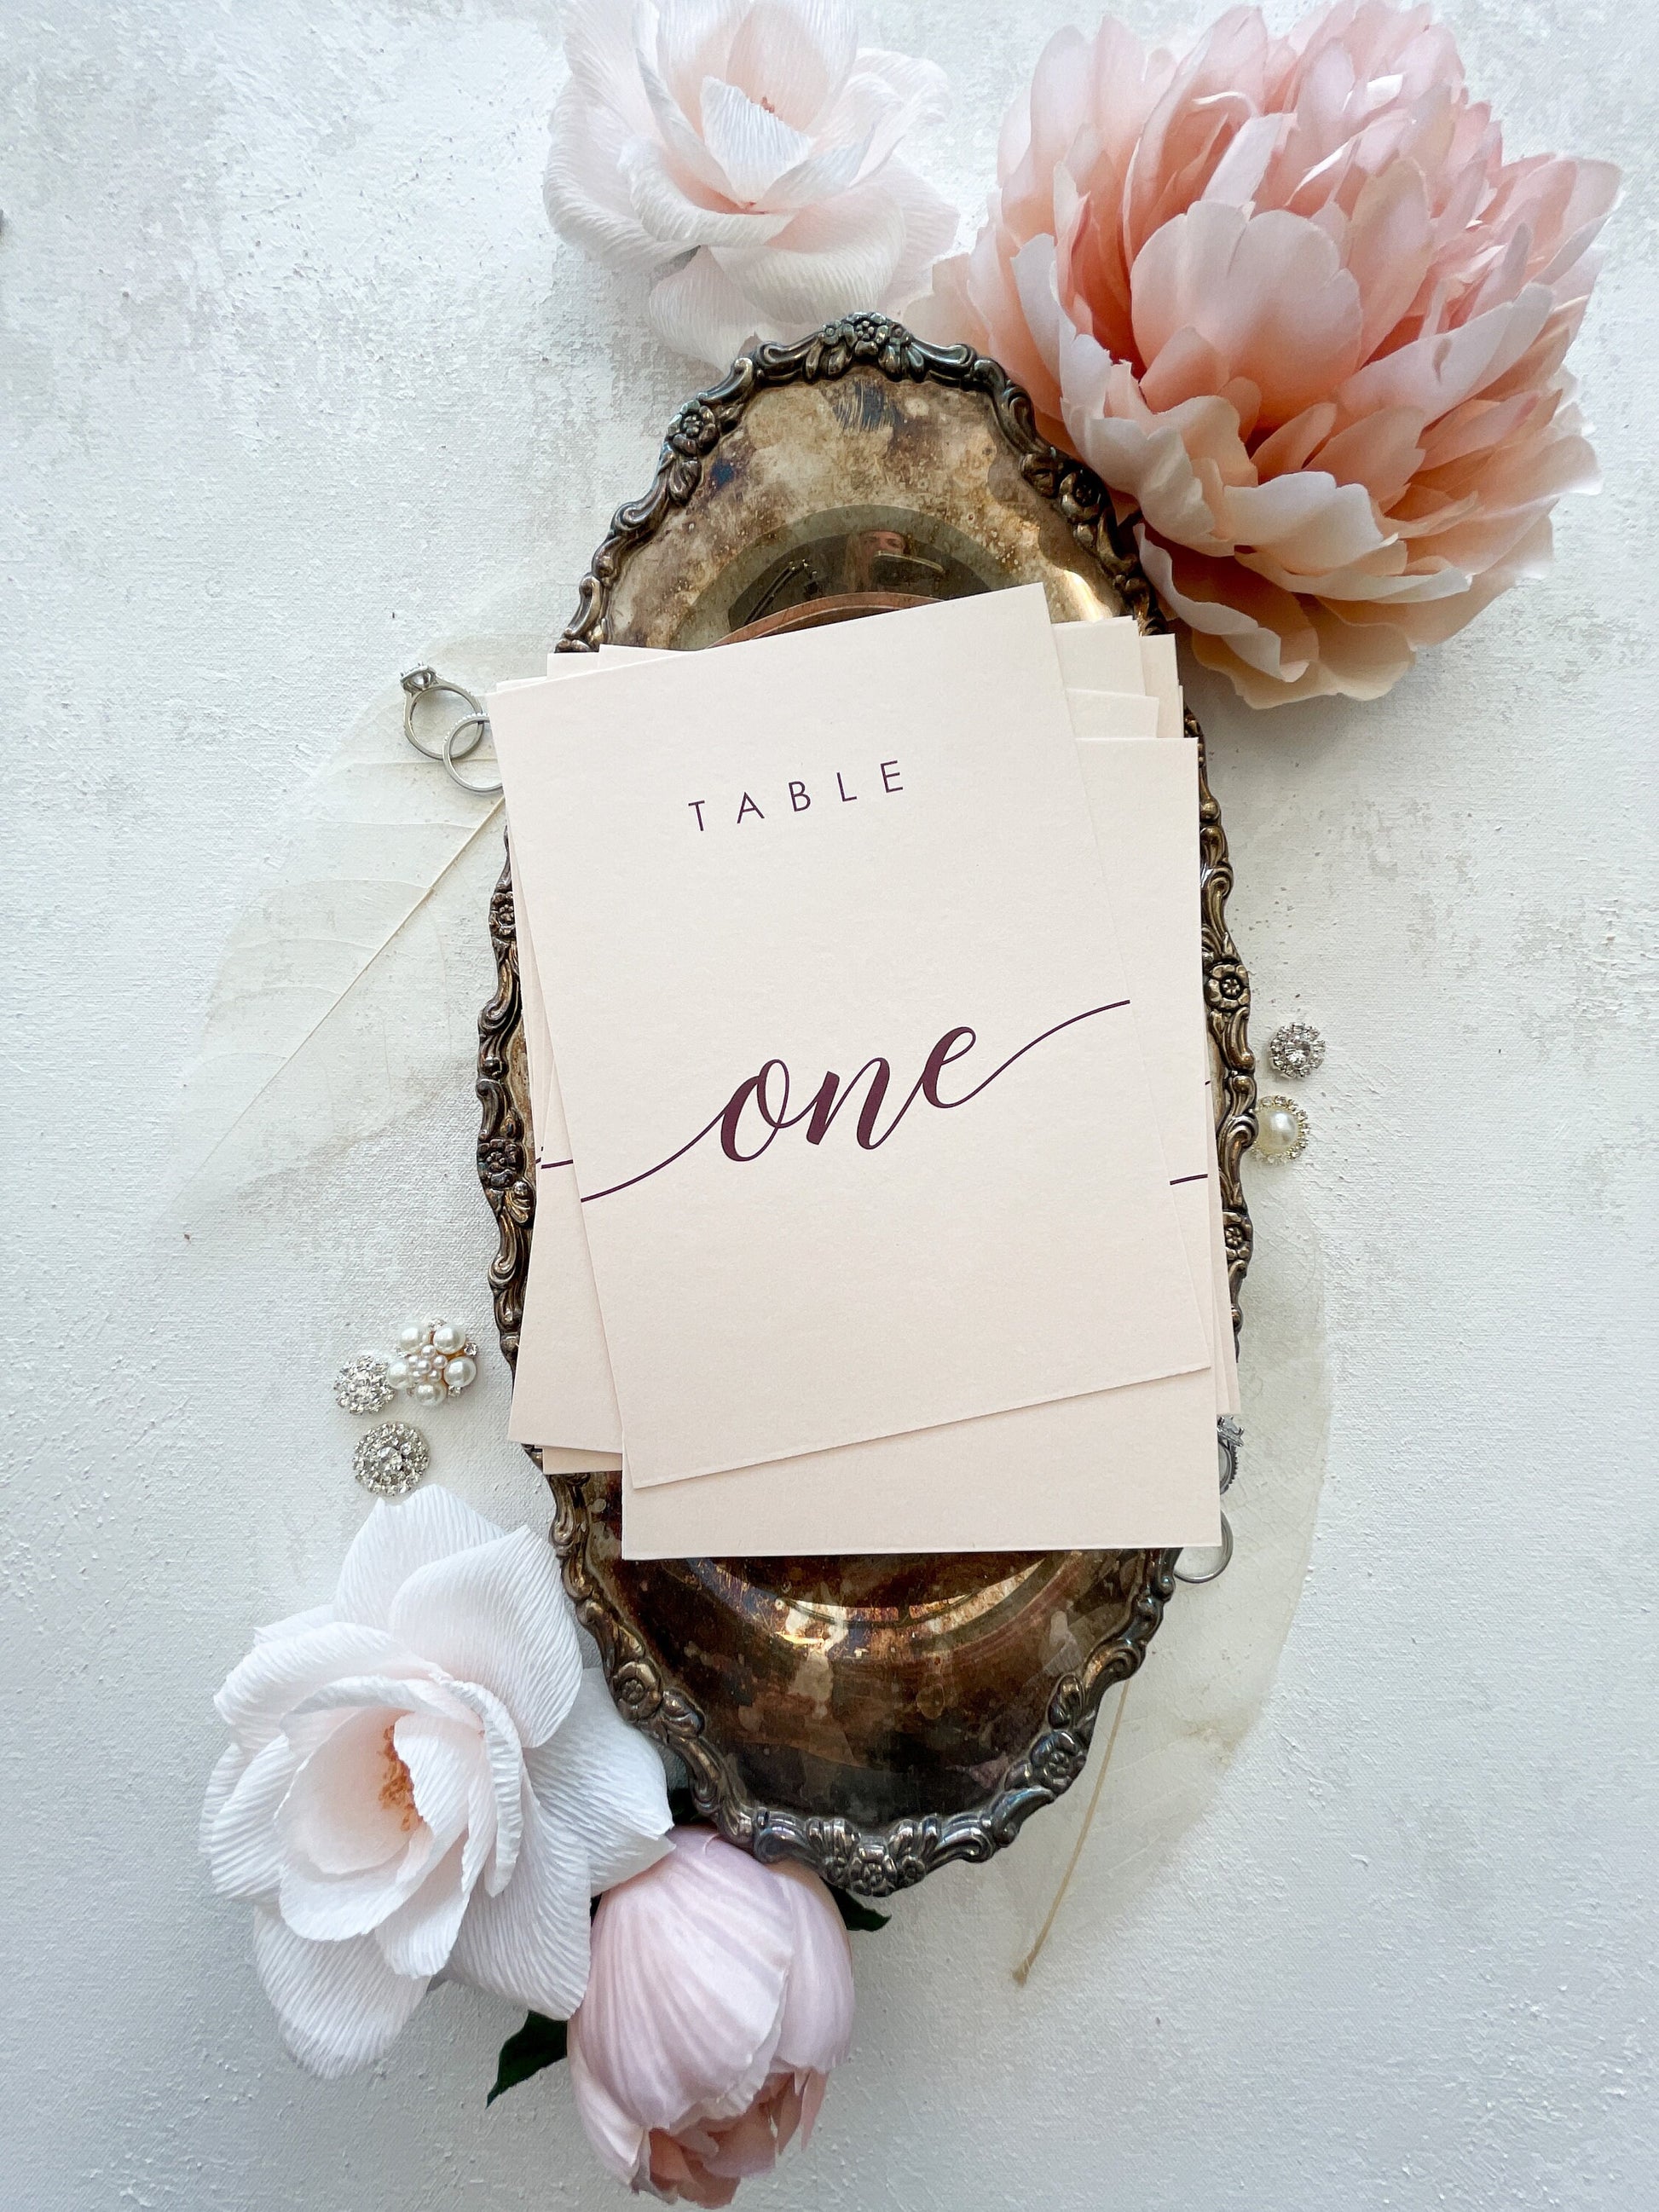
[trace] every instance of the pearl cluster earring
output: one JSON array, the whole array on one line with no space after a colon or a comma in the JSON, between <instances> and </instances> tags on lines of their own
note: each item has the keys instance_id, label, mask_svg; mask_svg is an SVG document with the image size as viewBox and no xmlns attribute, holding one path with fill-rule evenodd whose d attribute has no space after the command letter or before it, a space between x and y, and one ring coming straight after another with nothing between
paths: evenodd
<instances>
[{"instance_id":1,"label":"pearl cluster earring","mask_svg":"<svg viewBox=\"0 0 1659 2212\"><path fill-rule=\"evenodd\" d=\"M477 1378L477 1346L463 1326L442 1321L409 1323L398 1333L397 1353L386 1366L386 1380L392 1392L405 1393L419 1404L434 1405L465 1390Z\"/></svg>"}]
</instances>

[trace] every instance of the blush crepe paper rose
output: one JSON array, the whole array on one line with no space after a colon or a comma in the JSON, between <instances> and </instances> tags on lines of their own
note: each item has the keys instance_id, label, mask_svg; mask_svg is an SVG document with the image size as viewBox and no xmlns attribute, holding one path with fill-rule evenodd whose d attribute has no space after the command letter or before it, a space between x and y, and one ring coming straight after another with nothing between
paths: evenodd
<instances>
[{"instance_id":1,"label":"blush crepe paper rose","mask_svg":"<svg viewBox=\"0 0 1659 2212\"><path fill-rule=\"evenodd\" d=\"M930 264L955 238L957 211L895 154L908 131L945 113L946 80L933 63L859 45L855 15L842 0L566 0L561 20L571 76L554 110L544 192L550 220L561 235L605 265L651 276L647 319L665 343L721 368L753 338L791 340L848 311L902 305L921 289Z\"/></svg>"},{"instance_id":2,"label":"blush crepe paper rose","mask_svg":"<svg viewBox=\"0 0 1659 2212\"><path fill-rule=\"evenodd\" d=\"M850 1953L842 1911L824 1883L801 1866L766 1866L702 1826L676 1827L669 1856L602 1899L593 1923L592 1969L585 1997L568 2024L568 2057L578 2112L603 2164L635 2191L708 2208L729 2204L742 2179L769 2171L792 2138L809 2139L830 2072L848 2054L854 2012Z\"/></svg>"},{"instance_id":3,"label":"blush crepe paper rose","mask_svg":"<svg viewBox=\"0 0 1659 2212\"><path fill-rule=\"evenodd\" d=\"M234 1741L216 1767L203 1811L202 1842L217 1889L255 1906L255 1960L289 2051L309 2069L330 2078L373 2062L389 2046L435 1977L453 1978L548 2014L568 2015L588 1984L591 1895L640 1873L666 1851L671 1820L661 1762L648 1742L619 1717L598 1674L586 1671L551 1548L527 1529L506 1533L435 1486L374 1509L347 1553L332 1601L263 1630L216 1700Z\"/></svg>"},{"instance_id":4,"label":"blush crepe paper rose","mask_svg":"<svg viewBox=\"0 0 1659 2212\"><path fill-rule=\"evenodd\" d=\"M1564 359L1600 265L1592 245L1619 185L1610 164L1548 155L1505 160L1499 124L1468 92L1453 36L1427 10L1346 0L1274 36L1256 9L1230 9L1184 53L1146 50L1120 22L1055 35L1004 123L988 218L969 252L943 262L908 319L922 336L975 343L1030 391L1044 434L1080 455L1111 489L1166 610L1189 628L1194 653L1258 707L1328 693L1374 697L1511 584L1547 564L1556 498L1597 481Z\"/></svg>"}]
</instances>

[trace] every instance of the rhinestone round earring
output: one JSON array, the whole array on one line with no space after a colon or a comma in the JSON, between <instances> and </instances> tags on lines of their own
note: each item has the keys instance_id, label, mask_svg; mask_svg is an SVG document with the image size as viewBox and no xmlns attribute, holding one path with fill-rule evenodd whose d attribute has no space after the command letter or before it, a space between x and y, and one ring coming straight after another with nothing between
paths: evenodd
<instances>
[{"instance_id":1,"label":"rhinestone round earring","mask_svg":"<svg viewBox=\"0 0 1659 2212\"><path fill-rule=\"evenodd\" d=\"M1324 1060L1327 1047L1317 1028L1300 1021L1282 1025L1269 1038L1267 1048L1268 1060L1275 1073L1288 1080L1302 1080L1317 1070Z\"/></svg>"},{"instance_id":2,"label":"rhinestone round earring","mask_svg":"<svg viewBox=\"0 0 1659 2212\"><path fill-rule=\"evenodd\" d=\"M404 1421L390 1421L376 1425L362 1436L353 1455L353 1471L359 1484L376 1498L396 1498L417 1487L430 1465L430 1452L426 1438L417 1428Z\"/></svg>"}]
</instances>

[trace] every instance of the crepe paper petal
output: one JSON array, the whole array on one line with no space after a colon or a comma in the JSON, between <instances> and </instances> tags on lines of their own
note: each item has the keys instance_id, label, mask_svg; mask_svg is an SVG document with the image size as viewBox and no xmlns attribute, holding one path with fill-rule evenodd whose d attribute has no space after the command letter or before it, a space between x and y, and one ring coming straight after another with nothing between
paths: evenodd
<instances>
[{"instance_id":1,"label":"crepe paper petal","mask_svg":"<svg viewBox=\"0 0 1659 2212\"><path fill-rule=\"evenodd\" d=\"M210 1850L213 1827L218 1816L249 1765L252 1755L234 1741L219 1757L210 1778L198 1826L198 1846L205 1855Z\"/></svg>"},{"instance_id":2,"label":"crepe paper petal","mask_svg":"<svg viewBox=\"0 0 1659 2212\"><path fill-rule=\"evenodd\" d=\"M1363 310L1358 286L1328 234L1316 224L1279 210L1254 215L1212 203L1200 203L1158 228L1133 264L1133 327L1142 358L1151 359L1184 325L1209 342L1231 374L1248 376L1263 392L1264 419L1272 428L1331 392L1358 364Z\"/></svg>"},{"instance_id":3,"label":"crepe paper petal","mask_svg":"<svg viewBox=\"0 0 1659 2212\"><path fill-rule=\"evenodd\" d=\"M500 1811L505 1778L499 1778L490 1759L486 1741L486 1756L470 1764L466 1776L468 1796L465 1835L463 1846L462 1881L469 1894L478 1881L492 1875L497 1864L501 1838ZM514 1854L522 1822L508 1841ZM512 1809L518 1814L516 1799Z\"/></svg>"},{"instance_id":4,"label":"crepe paper petal","mask_svg":"<svg viewBox=\"0 0 1659 2212\"><path fill-rule=\"evenodd\" d=\"M1267 553L1239 553L1240 565L1293 594L1316 593L1320 603L1346 605L1357 601L1376 601L1400 607L1453 597L1468 590L1473 578L1464 570L1440 557L1409 570L1405 564L1406 546L1399 544L1388 556L1379 555L1373 567L1356 566L1311 573L1290 568Z\"/></svg>"},{"instance_id":5,"label":"crepe paper petal","mask_svg":"<svg viewBox=\"0 0 1659 2212\"><path fill-rule=\"evenodd\" d=\"M513 1880L497 1897L476 1890L457 1936L448 1971L474 1986L555 2017L568 2018L580 2002L587 1983L589 1960L589 1886L586 1856L578 1836L544 1814L526 1789L522 1844Z\"/></svg>"},{"instance_id":6,"label":"crepe paper petal","mask_svg":"<svg viewBox=\"0 0 1659 2212\"><path fill-rule=\"evenodd\" d=\"M443 1719L465 1721L477 1707L464 1695L468 1686L450 1681L428 1662L397 1652L393 1655L406 1656L409 1674L343 1675L312 1692L286 1718L283 1729L295 1747L307 1753L317 1747L339 1717L362 1711L382 1710L392 1719L406 1711L422 1712Z\"/></svg>"},{"instance_id":7,"label":"crepe paper petal","mask_svg":"<svg viewBox=\"0 0 1659 2212\"><path fill-rule=\"evenodd\" d=\"M476 1774L489 1771L481 1731L476 1725L410 1712L398 1718L392 1730L392 1744L408 1774L408 1794L415 1810L445 1849L467 1832L475 1802L472 1783ZM492 1832L495 1826L495 1802L492 1791L486 1816Z\"/></svg>"},{"instance_id":8,"label":"crepe paper petal","mask_svg":"<svg viewBox=\"0 0 1659 2212\"><path fill-rule=\"evenodd\" d=\"M667 252L677 252L698 245L762 246L787 226L794 213L793 209L748 209L690 198L668 156L659 146L647 140L637 140L626 150L624 167L631 202L642 225Z\"/></svg>"},{"instance_id":9,"label":"crepe paper petal","mask_svg":"<svg viewBox=\"0 0 1659 2212\"><path fill-rule=\"evenodd\" d=\"M890 159L879 173L882 187L904 219L904 238L885 292L877 304L884 311L901 317L927 278L929 269L954 240L958 220L957 208L906 164Z\"/></svg>"},{"instance_id":10,"label":"crepe paper petal","mask_svg":"<svg viewBox=\"0 0 1659 2212\"><path fill-rule=\"evenodd\" d=\"M417 1822L389 1860L351 1873L331 1875L307 1860L278 1815L277 1827L283 1844L276 1899L281 1917L296 1934L320 1942L334 1942L370 1933L415 1894L431 1873L438 1856L430 1830Z\"/></svg>"},{"instance_id":11,"label":"crepe paper petal","mask_svg":"<svg viewBox=\"0 0 1659 2212\"><path fill-rule=\"evenodd\" d=\"M648 25L654 11L641 6L636 18L635 58L643 89L652 111L655 136L643 134L633 143L632 153L647 148L661 157L665 172L686 194L695 193L705 201L729 198L728 184L718 161L703 142L695 117L704 70L696 76L694 90L690 83L672 86L668 75L655 65L647 40L639 36L640 29Z\"/></svg>"},{"instance_id":12,"label":"crepe paper petal","mask_svg":"<svg viewBox=\"0 0 1659 2212\"><path fill-rule=\"evenodd\" d=\"M526 1771L541 1807L550 1818L579 1835L586 1851L591 1889L597 1893L627 1880L665 1855L672 1823L661 1759L650 1741L620 1717L597 1668L583 1672L574 1701L557 1731L547 1743L526 1753Z\"/></svg>"},{"instance_id":13,"label":"crepe paper petal","mask_svg":"<svg viewBox=\"0 0 1659 2212\"><path fill-rule=\"evenodd\" d=\"M756 332L757 317L752 306L707 249L697 252L654 285L647 303L647 321L657 337L672 348L711 365L725 364L743 350Z\"/></svg>"},{"instance_id":14,"label":"crepe paper petal","mask_svg":"<svg viewBox=\"0 0 1659 2212\"><path fill-rule=\"evenodd\" d=\"M463 1847L458 1841L451 1847L410 1898L378 1925L374 1936L392 1972L403 1976L430 1978L446 1967L471 1899L463 1878Z\"/></svg>"},{"instance_id":15,"label":"crepe paper petal","mask_svg":"<svg viewBox=\"0 0 1659 2212\"><path fill-rule=\"evenodd\" d=\"M743 11L724 62L725 77L755 102L769 102L775 114L799 132L807 132L836 96L857 50L852 10L844 7L798 9L773 0L761 0Z\"/></svg>"},{"instance_id":16,"label":"crepe paper petal","mask_svg":"<svg viewBox=\"0 0 1659 2212\"><path fill-rule=\"evenodd\" d=\"M703 82L699 106L702 137L711 156L719 164L732 198L741 205L760 202L780 177L807 159L813 142L734 86L714 77Z\"/></svg>"},{"instance_id":17,"label":"crepe paper petal","mask_svg":"<svg viewBox=\"0 0 1659 2212\"><path fill-rule=\"evenodd\" d=\"M269 1911L256 1912L254 1956L267 1995L276 2012L284 2043L301 2064L323 2079L334 2079L375 2061L388 2049L410 2018L428 1985L426 1978L399 1976L392 1969L372 1936L343 1942L308 1942Z\"/></svg>"},{"instance_id":18,"label":"crepe paper petal","mask_svg":"<svg viewBox=\"0 0 1659 2212\"><path fill-rule=\"evenodd\" d=\"M216 1711L238 1742L249 1751L262 1748L280 1729L287 1714L312 1693L344 1674L392 1662L404 1656L393 1638L382 1631L349 1622L336 1622L289 1638L258 1644L229 1675L215 1698Z\"/></svg>"},{"instance_id":19,"label":"crepe paper petal","mask_svg":"<svg viewBox=\"0 0 1659 2212\"><path fill-rule=\"evenodd\" d=\"M1320 471L1346 483L1362 484L1379 510L1388 514L1405 497L1427 459L1422 416L1414 410L1401 407L1381 410L1340 430L1321 428L1317 442L1295 465L1304 466L1313 459Z\"/></svg>"},{"instance_id":20,"label":"crepe paper petal","mask_svg":"<svg viewBox=\"0 0 1659 2212\"><path fill-rule=\"evenodd\" d=\"M544 199L550 222L561 237L605 266L629 274L651 273L677 250L647 231L635 210L626 173L628 149L639 136L637 130L600 106L574 79L559 95L551 116L550 148L544 179Z\"/></svg>"},{"instance_id":21,"label":"crepe paper petal","mask_svg":"<svg viewBox=\"0 0 1659 2212\"><path fill-rule=\"evenodd\" d=\"M1154 586L1195 633L1225 637L1233 653L1265 673L1293 682L1317 654L1317 639L1310 617L1296 598L1247 573L1249 589L1242 588L1245 581L1224 566L1164 545L1144 527L1136 530L1143 565Z\"/></svg>"},{"instance_id":22,"label":"crepe paper petal","mask_svg":"<svg viewBox=\"0 0 1659 2212\"><path fill-rule=\"evenodd\" d=\"M581 1657L556 1555L544 1538L520 1529L417 1569L402 1586L392 1605L392 1632L458 1680L483 1685L507 1707L523 1744L545 1741L569 1711L581 1675Z\"/></svg>"},{"instance_id":23,"label":"crepe paper petal","mask_svg":"<svg viewBox=\"0 0 1659 2212\"><path fill-rule=\"evenodd\" d=\"M440 1486L428 1484L400 1501L376 1503L347 1552L337 1586L335 1605L341 1618L385 1630L390 1627L394 1601L410 1577L424 1566L499 1540L506 1532Z\"/></svg>"},{"instance_id":24,"label":"crepe paper petal","mask_svg":"<svg viewBox=\"0 0 1659 2212\"><path fill-rule=\"evenodd\" d=\"M1304 470L1278 477L1259 486L1229 488L1222 496L1222 505L1234 543L1275 554L1284 564L1313 574L1345 566L1395 544L1395 532L1379 527L1375 506L1368 491L1362 485L1340 483L1322 471Z\"/></svg>"},{"instance_id":25,"label":"crepe paper petal","mask_svg":"<svg viewBox=\"0 0 1659 2212\"><path fill-rule=\"evenodd\" d=\"M844 2061L850 2051L854 2011L850 1943L839 1909L824 1884L807 1869L786 1863L776 1869L786 1883L793 1929L793 1953L776 2046L775 2063L800 2075L811 2072L825 2075Z\"/></svg>"},{"instance_id":26,"label":"crepe paper petal","mask_svg":"<svg viewBox=\"0 0 1659 2212\"><path fill-rule=\"evenodd\" d=\"M840 133L844 116L858 118L848 136L862 135L866 118L876 112L897 119L894 137L942 121L951 112L951 100L949 80L942 68L930 59L877 48L862 48L840 93L823 112L819 127L822 133L831 137ZM872 161L884 162L893 145L879 143L872 149ZM877 100L872 88L885 97Z\"/></svg>"},{"instance_id":27,"label":"crepe paper petal","mask_svg":"<svg viewBox=\"0 0 1659 2212\"><path fill-rule=\"evenodd\" d=\"M1279 150L1287 130L1285 117L1271 114L1252 114L1237 130L1206 183L1200 198L1243 209L1254 202L1273 155Z\"/></svg>"},{"instance_id":28,"label":"crepe paper petal","mask_svg":"<svg viewBox=\"0 0 1659 2212\"><path fill-rule=\"evenodd\" d=\"M1433 264L1434 240L1426 182L1419 167L1402 159L1365 182L1352 209L1343 247L1346 264L1359 289L1362 310L1358 351L1362 360L1372 357L1403 320Z\"/></svg>"},{"instance_id":29,"label":"crepe paper petal","mask_svg":"<svg viewBox=\"0 0 1659 2212\"><path fill-rule=\"evenodd\" d=\"M633 34L636 55L648 58L660 72L667 96L689 112L694 106L696 94L705 76L722 72L732 38L744 13L744 0L643 0L635 9Z\"/></svg>"},{"instance_id":30,"label":"crepe paper petal","mask_svg":"<svg viewBox=\"0 0 1659 2212\"><path fill-rule=\"evenodd\" d=\"M514 1872L524 1831L526 1786L523 1748L507 1709L482 1685L452 1682L447 1686L451 1695L472 1711L482 1725L483 1753L495 1812L495 1838L491 1857L483 1875L484 1887L493 1895L503 1890Z\"/></svg>"},{"instance_id":31,"label":"crepe paper petal","mask_svg":"<svg viewBox=\"0 0 1659 2212\"><path fill-rule=\"evenodd\" d=\"M1338 420L1338 411L1333 401L1321 401L1311 404L1254 447L1249 456L1257 478L1264 483L1280 474L1304 468L1310 459L1330 438ZM1334 467L1328 471L1345 482L1352 479L1352 473ZM1406 410L1397 410L1379 421L1397 420Z\"/></svg>"},{"instance_id":32,"label":"crepe paper petal","mask_svg":"<svg viewBox=\"0 0 1659 2212\"><path fill-rule=\"evenodd\" d=\"M635 132L649 128L651 109L643 91L635 58L631 11L611 0L561 0L559 25L573 86L587 105L604 108L620 123Z\"/></svg>"},{"instance_id":33,"label":"crepe paper petal","mask_svg":"<svg viewBox=\"0 0 1659 2212\"><path fill-rule=\"evenodd\" d=\"M1060 350L1066 338L1077 337L1060 301L1054 240L1043 237L1034 240L1011 262L1010 271L1026 333L1042 365L1048 380L1057 383L1060 374Z\"/></svg>"},{"instance_id":34,"label":"crepe paper petal","mask_svg":"<svg viewBox=\"0 0 1659 2212\"><path fill-rule=\"evenodd\" d=\"M624 2108L608 2086L602 2073L584 2055L579 2033L568 2037L568 2051L572 2089L584 2130L601 2163L616 2179L632 2188L647 2170L648 2130Z\"/></svg>"},{"instance_id":35,"label":"crepe paper petal","mask_svg":"<svg viewBox=\"0 0 1659 2212\"><path fill-rule=\"evenodd\" d=\"M295 1774L296 1761L287 1740L278 1736L250 1759L239 1752L234 1755L244 1761L233 1787L216 1808L212 1788L204 1810L203 1844L216 1892L250 1899L273 1895L280 1883L281 1866L274 1822ZM221 1760L215 1781L226 1771L226 1761Z\"/></svg>"},{"instance_id":36,"label":"crepe paper petal","mask_svg":"<svg viewBox=\"0 0 1659 2212\"><path fill-rule=\"evenodd\" d=\"M779 178L768 196L769 204L777 211L794 214L809 209L818 201L833 199L860 180L861 172L867 165L867 139L828 147L811 155Z\"/></svg>"},{"instance_id":37,"label":"crepe paper petal","mask_svg":"<svg viewBox=\"0 0 1659 2212\"><path fill-rule=\"evenodd\" d=\"M1554 303L1547 287L1529 285L1515 301L1490 309L1454 331L1422 337L1355 372L1334 393L1346 416L1353 418L1391 404L1417 408L1429 422L1498 380L1522 356L1544 327Z\"/></svg>"},{"instance_id":38,"label":"crepe paper petal","mask_svg":"<svg viewBox=\"0 0 1659 2212\"><path fill-rule=\"evenodd\" d=\"M714 255L761 316L771 322L791 324L848 313L887 293L905 243L904 216L877 183L860 186L803 211L763 248L750 251L719 246Z\"/></svg>"}]
</instances>

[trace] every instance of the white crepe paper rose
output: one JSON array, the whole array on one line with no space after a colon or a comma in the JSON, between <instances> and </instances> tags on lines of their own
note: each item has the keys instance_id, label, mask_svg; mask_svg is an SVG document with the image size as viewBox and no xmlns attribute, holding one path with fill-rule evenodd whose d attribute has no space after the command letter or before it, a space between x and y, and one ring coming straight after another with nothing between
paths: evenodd
<instances>
[{"instance_id":1,"label":"white crepe paper rose","mask_svg":"<svg viewBox=\"0 0 1659 2212\"><path fill-rule=\"evenodd\" d=\"M602 1899L592 1929L592 1969L586 1997L569 2024L568 2054L577 2109L601 2160L621 2180L666 2201L714 2207L729 2204L742 2179L769 2171L792 2137L809 2138L830 2071L847 2056L854 2021L854 1995L848 1939L833 1898L816 1875L793 1864L769 1867L695 1826L674 1830L671 1855Z\"/></svg>"},{"instance_id":2,"label":"white crepe paper rose","mask_svg":"<svg viewBox=\"0 0 1659 2212\"><path fill-rule=\"evenodd\" d=\"M1564 362L1599 266L1594 242L1619 185L1612 165L1547 154L1506 159L1498 121L1468 92L1453 35L1424 8L1340 0L1276 35L1256 8L1231 8L1182 52L1146 49L1118 21L1056 33L1005 121L988 220L969 252L937 264L931 293L908 317L922 336L980 344L1029 389L1044 433L1081 455L1111 489L1166 610L1189 628L1194 653L1257 707L1330 693L1371 698L1550 554L1552 507L1565 491L1593 487L1596 472Z\"/></svg>"},{"instance_id":3,"label":"white crepe paper rose","mask_svg":"<svg viewBox=\"0 0 1659 2212\"><path fill-rule=\"evenodd\" d=\"M647 319L666 343L720 367L753 337L788 341L854 309L897 307L920 290L930 264L954 240L957 211L895 156L905 133L945 112L946 82L936 64L858 45L856 18L842 0L566 0L562 20L571 77L554 111L546 180L547 210L560 234L606 265L653 276Z\"/></svg>"},{"instance_id":4,"label":"white crepe paper rose","mask_svg":"<svg viewBox=\"0 0 1659 2212\"><path fill-rule=\"evenodd\" d=\"M671 1823L662 1767L649 1742L620 1720L599 1674L586 1671L551 1550L527 1529L505 1533L440 1487L427 1487L401 1503L377 1504L345 1556L333 1601L262 1631L215 1701L234 1741L214 1771L204 1809L201 1839L219 1891L254 1903L256 1962L289 2050L310 2070L330 2078L374 2061L395 2039L434 1976L454 1978L552 2017L568 2017L587 1985L591 1894L639 1873L663 1853Z\"/></svg>"}]
</instances>

